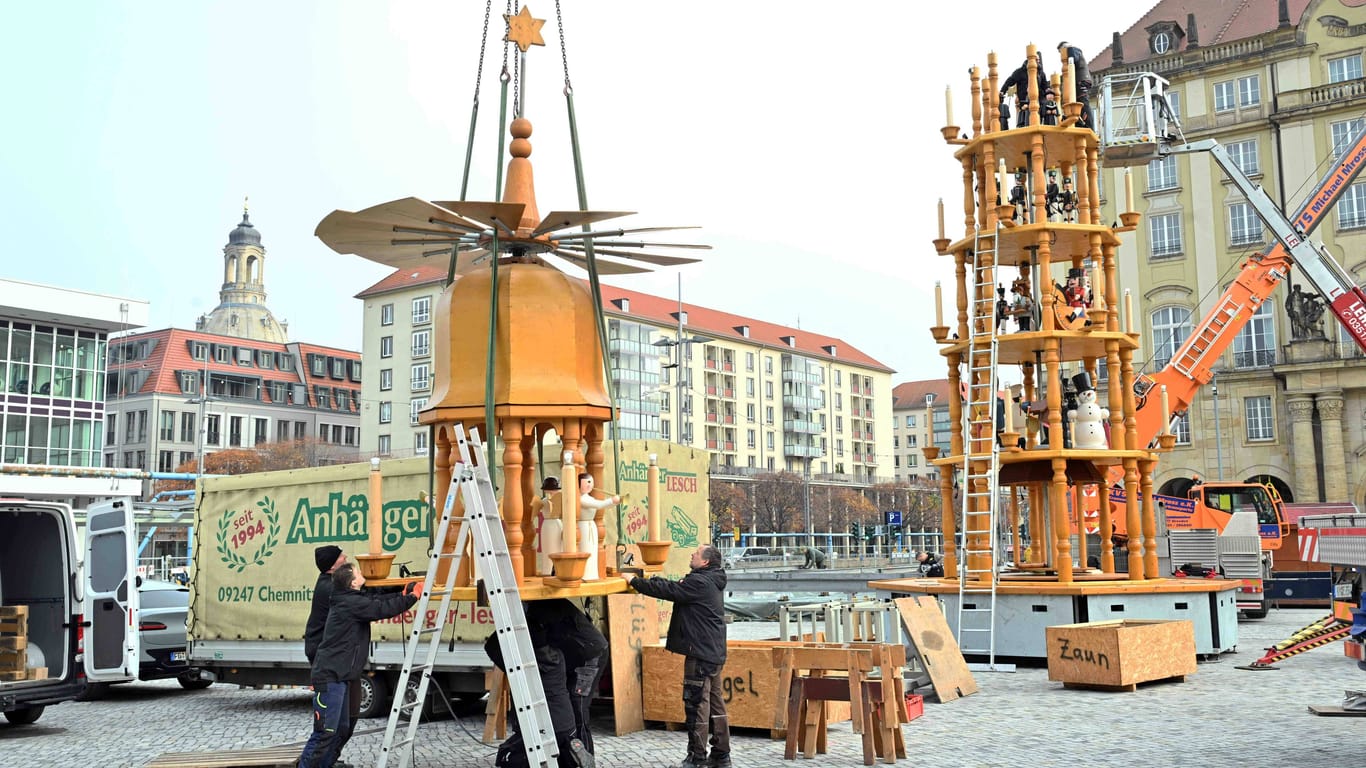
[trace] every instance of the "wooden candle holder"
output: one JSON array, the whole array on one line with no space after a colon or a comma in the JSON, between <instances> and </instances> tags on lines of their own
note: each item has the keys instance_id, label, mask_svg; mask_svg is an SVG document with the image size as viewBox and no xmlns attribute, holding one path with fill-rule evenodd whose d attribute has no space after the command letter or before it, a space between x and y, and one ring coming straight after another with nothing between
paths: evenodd
<instances>
[{"instance_id":1,"label":"wooden candle holder","mask_svg":"<svg viewBox=\"0 0 1366 768\"><path fill-rule=\"evenodd\" d=\"M388 579L396 554L389 553L376 555L360 554L353 556L366 580Z\"/></svg>"},{"instance_id":2,"label":"wooden candle holder","mask_svg":"<svg viewBox=\"0 0 1366 768\"><path fill-rule=\"evenodd\" d=\"M1135 211L1121 212L1119 216L1123 228L1131 230L1135 228L1141 218L1142 214Z\"/></svg>"},{"instance_id":3,"label":"wooden candle holder","mask_svg":"<svg viewBox=\"0 0 1366 768\"><path fill-rule=\"evenodd\" d=\"M644 570L648 572L655 572L662 571L663 565L667 559L669 551L673 543L669 541L641 541L635 543L641 552L641 558L645 564Z\"/></svg>"},{"instance_id":4,"label":"wooden candle holder","mask_svg":"<svg viewBox=\"0 0 1366 768\"><path fill-rule=\"evenodd\" d=\"M544 578L543 583L559 588L576 588L581 586L590 554L586 552L561 552L548 555L554 564L555 575Z\"/></svg>"},{"instance_id":5,"label":"wooden candle holder","mask_svg":"<svg viewBox=\"0 0 1366 768\"><path fill-rule=\"evenodd\" d=\"M932 335L937 342L943 343L949 340L949 326L935 326L930 328Z\"/></svg>"}]
</instances>

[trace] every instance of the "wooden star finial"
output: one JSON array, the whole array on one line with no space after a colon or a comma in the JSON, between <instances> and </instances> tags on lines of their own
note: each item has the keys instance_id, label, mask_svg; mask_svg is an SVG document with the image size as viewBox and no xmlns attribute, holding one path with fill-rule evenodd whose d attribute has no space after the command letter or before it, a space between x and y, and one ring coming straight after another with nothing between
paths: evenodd
<instances>
[{"instance_id":1,"label":"wooden star finial","mask_svg":"<svg viewBox=\"0 0 1366 768\"><path fill-rule=\"evenodd\" d=\"M523 6L520 12L514 15L503 14L509 28L505 39L516 44L522 52L526 52L531 45L545 46L541 31L546 20L533 18L528 7Z\"/></svg>"}]
</instances>

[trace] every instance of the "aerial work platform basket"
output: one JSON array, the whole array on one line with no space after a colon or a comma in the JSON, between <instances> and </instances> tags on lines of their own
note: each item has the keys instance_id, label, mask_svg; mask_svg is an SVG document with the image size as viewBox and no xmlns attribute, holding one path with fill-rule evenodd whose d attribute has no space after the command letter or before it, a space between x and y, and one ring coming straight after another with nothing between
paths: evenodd
<instances>
[{"instance_id":1,"label":"aerial work platform basket","mask_svg":"<svg viewBox=\"0 0 1366 768\"><path fill-rule=\"evenodd\" d=\"M1106 76L1101 83L1099 128L1103 161L1106 165L1121 166L1143 165L1161 156L1165 145L1175 139L1180 128L1166 98L1167 80L1151 72L1135 72Z\"/></svg>"}]
</instances>

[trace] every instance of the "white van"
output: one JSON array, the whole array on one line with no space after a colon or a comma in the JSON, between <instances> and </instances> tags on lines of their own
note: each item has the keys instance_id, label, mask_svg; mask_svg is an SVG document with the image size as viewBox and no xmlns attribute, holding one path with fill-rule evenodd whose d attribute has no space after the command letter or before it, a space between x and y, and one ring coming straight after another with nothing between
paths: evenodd
<instances>
[{"instance_id":1,"label":"white van","mask_svg":"<svg viewBox=\"0 0 1366 768\"><path fill-rule=\"evenodd\" d=\"M137 615L138 594L134 580L135 526L131 504L124 500L104 501L88 508L83 570L79 556L71 507L63 503L0 498L0 710L13 726L34 723L48 705L75 699L89 681L111 682L137 678L139 660L138 637L130 619Z\"/></svg>"}]
</instances>

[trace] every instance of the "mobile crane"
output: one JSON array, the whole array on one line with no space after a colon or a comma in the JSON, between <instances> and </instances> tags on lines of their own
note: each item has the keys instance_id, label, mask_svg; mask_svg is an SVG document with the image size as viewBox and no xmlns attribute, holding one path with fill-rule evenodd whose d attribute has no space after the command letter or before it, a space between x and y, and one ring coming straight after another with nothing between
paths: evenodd
<instances>
[{"instance_id":1,"label":"mobile crane","mask_svg":"<svg viewBox=\"0 0 1366 768\"><path fill-rule=\"evenodd\" d=\"M1211 139L1186 143L1165 97L1166 80L1147 72L1110 76L1103 81L1100 135L1106 165L1135 165L1172 154L1208 153L1274 235L1275 244L1251 257L1162 371L1135 379L1139 441L1151 444L1175 416L1188 410L1198 390L1213 379L1213 365L1260 307L1296 266L1359 345L1366 350L1366 294L1324 248L1308 239L1366 164L1366 127L1345 144L1337 160L1293 217L1288 220L1263 189L1246 176L1224 147ZM1225 576L1244 579L1238 606L1253 615L1266 615L1262 582L1269 575L1271 552L1280 548L1287 529L1280 499L1270 487L1248 483L1208 483L1192 488L1187 499L1158 496L1157 501L1165 507L1169 530L1175 532L1173 551L1184 530L1216 529L1222 537L1231 533L1217 554ZM1261 544L1255 573L1245 559L1239 568L1225 554L1245 554L1247 536L1254 532ZM1111 504L1124 503L1123 469L1113 467L1108 477ZM1166 388L1168 410L1164 413L1158 399L1147 395ZM1116 514L1116 535L1124 535L1125 515Z\"/></svg>"}]
</instances>

